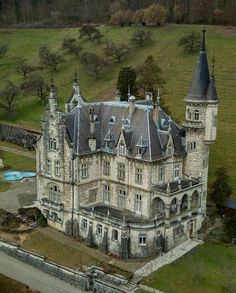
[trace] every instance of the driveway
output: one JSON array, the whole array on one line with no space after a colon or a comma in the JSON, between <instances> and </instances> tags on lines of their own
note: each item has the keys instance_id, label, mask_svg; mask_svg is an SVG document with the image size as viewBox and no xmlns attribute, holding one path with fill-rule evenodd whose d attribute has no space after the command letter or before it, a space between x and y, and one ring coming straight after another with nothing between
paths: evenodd
<instances>
[{"instance_id":1,"label":"driveway","mask_svg":"<svg viewBox=\"0 0 236 293\"><path fill-rule=\"evenodd\" d=\"M0 208L1 208L13 213L16 213L19 208L23 206L30 205L35 199L36 201L36 178L33 178L28 181L22 182L14 182L9 190L5 192L1 192L0 195Z\"/></svg>"},{"instance_id":2,"label":"driveway","mask_svg":"<svg viewBox=\"0 0 236 293\"><path fill-rule=\"evenodd\" d=\"M37 290L43 293L80 293L84 292L79 289L72 286L64 282L33 267L25 263L11 257L4 253L0 251L0 273L27 285L33 290Z\"/></svg>"}]
</instances>

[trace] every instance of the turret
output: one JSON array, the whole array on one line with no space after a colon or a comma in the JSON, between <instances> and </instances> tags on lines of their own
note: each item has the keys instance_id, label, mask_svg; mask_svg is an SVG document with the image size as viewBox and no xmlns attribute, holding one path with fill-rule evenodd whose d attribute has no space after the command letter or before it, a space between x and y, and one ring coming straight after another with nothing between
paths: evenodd
<instances>
[{"instance_id":1,"label":"turret","mask_svg":"<svg viewBox=\"0 0 236 293\"><path fill-rule=\"evenodd\" d=\"M90 149L92 152L95 151L96 151L96 144L95 127L94 110L95 109L91 108L89 110L89 120L90 128L90 132L88 140Z\"/></svg>"},{"instance_id":2,"label":"turret","mask_svg":"<svg viewBox=\"0 0 236 293\"><path fill-rule=\"evenodd\" d=\"M50 88L49 103L49 110L51 114L54 114L57 109L58 106L57 101L56 91L53 79L52 77L51 82Z\"/></svg>"}]
</instances>

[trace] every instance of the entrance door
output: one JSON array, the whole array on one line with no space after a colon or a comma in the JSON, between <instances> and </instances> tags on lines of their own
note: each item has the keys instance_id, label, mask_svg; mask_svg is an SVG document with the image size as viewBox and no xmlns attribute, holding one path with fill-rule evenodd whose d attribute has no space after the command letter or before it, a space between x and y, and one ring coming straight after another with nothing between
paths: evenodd
<instances>
[{"instance_id":1,"label":"entrance door","mask_svg":"<svg viewBox=\"0 0 236 293\"><path fill-rule=\"evenodd\" d=\"M193 236L193 222L190 222L189 236L191 239Z\"/></svg>"}]
</instances>

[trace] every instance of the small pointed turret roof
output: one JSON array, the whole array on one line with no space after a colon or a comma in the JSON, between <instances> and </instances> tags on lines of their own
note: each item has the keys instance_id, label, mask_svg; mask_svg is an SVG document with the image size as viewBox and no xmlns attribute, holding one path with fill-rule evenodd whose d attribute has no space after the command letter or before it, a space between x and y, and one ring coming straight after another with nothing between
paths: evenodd
<instances>
[{"instance_id":1,"label":"small pointed turret roof","mask_svg":"<svg viewBox=\"0 0 236 293\"><path fill-rule=\"evenodd\" d=\"M208 63L206 50L205 41L205 35L206 31L205 26L202 30L202 37L199 56L198 61L192 82L188 96L186 97L186 101L194 101L198 102L205 101L206 99L207 91L210 79Z\"/></svg>"},{"instance_id":2,"label":"small pointed turret roof","mask_svg":"<svg viewBox=\"0 0 236 293\"><path fill-rule=\"evenodd\" d=\"M213 103L217 103L218 101L218 97L216 88L215 83L214 73L215 69L215 56L213 56L212 65L212 72L207 92L207 101Z\"/></svg>"}]
</instances>

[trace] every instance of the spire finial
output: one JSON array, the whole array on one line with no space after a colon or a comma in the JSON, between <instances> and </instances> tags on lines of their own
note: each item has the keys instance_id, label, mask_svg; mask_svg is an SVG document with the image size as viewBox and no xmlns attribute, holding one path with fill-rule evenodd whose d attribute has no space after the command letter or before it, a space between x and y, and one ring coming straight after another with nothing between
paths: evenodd
<instances>
[{"instance_id":1,"label":"spire finial","mask_svg":"<svg viewBox=\"0 0 236 293\"><path fill-rule=\"evenodd\" d=\"M160 89L158 87L158 91L157 102L157 106L160 106Z\"/></svg>"},{"instance_id":2,"label":"spire finial","mask_svg":"<svg viewBox=\"0 0 236 293\"><path fill-rule=\"evenodd\" d=\"M202 26L202 36L201 47L200 51L205 51L206 50L205 43L205 36L206 30L205 26Z\"/></svg>"},{"instance_id":3,"label":"spire finial","mask_svg":"<svg viewBox=\"0 0 236 293\"><path fill-rule=\"evenodd\" d=\"M128 85L128 98L130 98L131 94L130 82Z\"/></svg>"},{"instance_id":4,"label":"spire finial","mask_svg":"<svg viewBox=\"0 0 236 293\"><path fill-rule=\"evenodd\" d=\"M78 81L77 70L76 64L75 63L75 67L74 78L74 82L77 82Z\"/></svg>"},{"instance_id":5,"label":"spire finial","mask_svg":"<svg viewBox=\"0 0 236 293\"><path fill-rule=\"evenodd\" d=\"M51 88L54 88L54 81L53 72L51 72L51 79L50 77Z\"/></svg>"}]
</instances>

